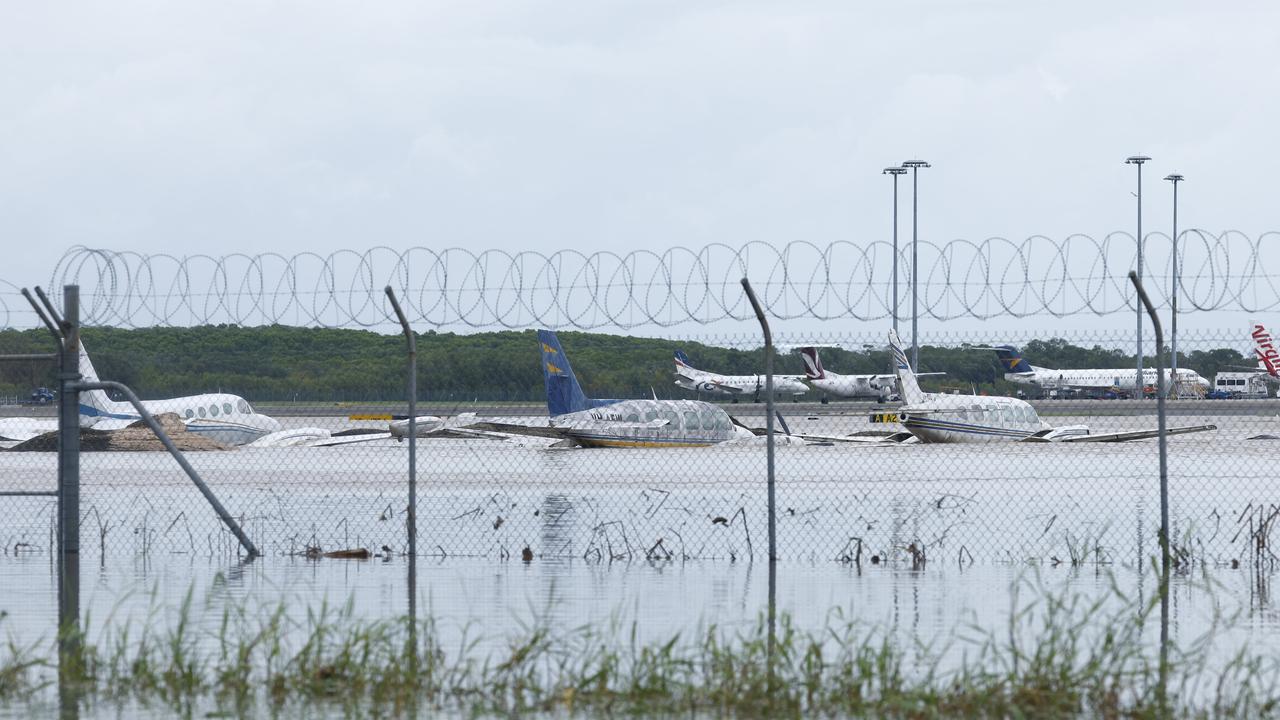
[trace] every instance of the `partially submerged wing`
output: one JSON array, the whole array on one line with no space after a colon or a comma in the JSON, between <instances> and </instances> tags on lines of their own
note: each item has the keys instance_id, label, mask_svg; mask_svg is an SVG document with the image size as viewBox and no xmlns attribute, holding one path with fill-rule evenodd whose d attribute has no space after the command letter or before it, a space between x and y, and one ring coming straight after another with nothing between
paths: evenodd
<instances>
[{"instance_id":1,"label":"partially submerged wing","mask_svg":"<svg viewBox=\"0 0 1280 720\"><path fill-rule=\"evenodd\" d=\"M1122 442L1155 438L1159 436L1159 430L1141 430L1100 434L1080 435L1062 438L1059 442ZM1218 429L1216 425L1208 424L1209 425L1188 426L1166 429L1165 434L1169 436L1210 431Z\"/></svg>"}]
</instances>

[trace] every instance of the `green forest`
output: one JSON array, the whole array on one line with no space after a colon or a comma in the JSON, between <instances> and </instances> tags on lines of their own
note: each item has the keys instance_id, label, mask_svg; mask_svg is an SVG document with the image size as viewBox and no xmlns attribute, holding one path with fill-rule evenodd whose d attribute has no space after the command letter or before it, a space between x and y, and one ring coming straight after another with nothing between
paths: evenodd
<instances>
[{"instance_id":1,"label":"green forest","mask_svg":"<svg viewBox=\"0 0 1280 720\"><path fill-rule=\"evenodd\" d=\"M146 399L210 392L231 392L255 401L374 401L403 399L407 366L404 336L349 329L320 329L283 326L245 327L219 325L188 328L84 328L81 336L100 377L125 382ZM536 401L544 398L538 346L533 330L464 334L428 332L418 336L420 399L431 401ZM726 374L752 374L763 371L763 349L741 350L698 342L561 331L559 337L586 392L593 397L690 397L689 393L673 385L673 351L683 349L695 367ZM1003 380L995 354L982 349L921 346L921 370L947 373L922 382L927 388L1012 394L1017 387ZM1054 368L1133 367L1135 357L1114 349L1078 347L1059 339L1028 342L1021 350L1029 363ZM26 399L34 387L55 385L55 368L51 362L0 362L0 397ZM890 366L887 349L857 351L823 348L820 355L826 370L841 373L885 373ZM1209 379L1218 371L1253 363L1234 350L1219 349L1180 354L1179 366L1193 368ZM48 353L53 346L45 330L0 331L0 354ZM777 373L803 373L798 353L778 354L775 365Z\"/></svg>"}]
</instances>

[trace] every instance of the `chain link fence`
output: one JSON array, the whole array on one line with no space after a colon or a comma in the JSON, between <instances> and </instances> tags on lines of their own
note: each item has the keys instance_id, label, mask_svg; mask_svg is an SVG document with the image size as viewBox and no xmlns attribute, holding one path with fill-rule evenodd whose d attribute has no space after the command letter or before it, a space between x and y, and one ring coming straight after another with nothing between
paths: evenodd
<instances>
[{"instance_id":1,"label":"chain link fence","mask_svg":"<svg viewBox=\"0 0 1280 720\"><path fill-rule=\"evenodd\" d=\"M767 524L765 439L745 430L765 427L765 411L756 388L703 379L690 390L674 384L675 351L685 352L688 368L739 375L760 366L760 338L743 334L644 340L652 352L622 362L665 380L630 396L707 401L675 406L680 429L714 428L721 411L733 419L735 438L701 447L564 447L564 435L548 429L547 402L511 399L496 376L491 397L436 391L446 385L437 367L424 363L419 374L422 435L418 442L418 547L420 557L577 558L595 562L765 558ZM846 563L1141 562L1156 548L1159 510L1155 440L1103 443L1062 442L900 443L885 439L898 431L896 389L880 398L847 399L803 385L803 394L778 393L777 477L778 553L783 560ZM406 552L408 458L405 440L389 431L406 410L403 401L259 401L250 395L251 410L279 425L248 442L186 453L189 460L264 553L296 555L355 550L390 557ZM1257 376L1236 364L1253 362L1248 327L1180 336L1181 367L1200 371L1205 380L1169 403L1169 427L1214 426L1212 430L1170 438L1169 468L1173 542L1176 553L1226 565L1269 558L1268 537L1280 507L1270 469L1275 444L1259 438L1279 433L1274 387L1262 382L1230 391L1266 397L1209 399L1216 378ZM919 355L924 389L966 399L975 418L988 397L1024 396L1048 427L1087 426L1090 434L1136 432L1156 428L1155 403L1148 399L1112 399L1114 389L1019 384L1007 379L993 346L1013 345L1035 366L1064 361L1078 367L1132 368L1124 333L1070 333L1053 340L986 332L924 335ZM153 555L235 555L241 549L169 454L126 449L82 453L82 553L102 560ZM801 346L817 346L825 372L889 375L890 359L883 333L783 337L776 364L779 381L805 377ZM52 552L57 515L53 497L0 497L0 537L6 555ZM6 493L51 490L56 485L56 454L9 440L0 456L0 485ZM586 334L565 335L561 346L590 397L624 386L608 350ZM241 422L225 399L202 395L194 417ZM546 358L529 333L516 336L525 349L501 361L537 367ZM48 409L7 407L6 427L23 417L52 422ZM103 346L98 352L115 366L146 363ZM418 337L422 354L444 338ZM402 367L395 382L404 383L403 350L389 362ZM642 412L620 423L650 424ZM485 367L490 359L478 355L467 360Z\"/></svg>"}]
</instances>

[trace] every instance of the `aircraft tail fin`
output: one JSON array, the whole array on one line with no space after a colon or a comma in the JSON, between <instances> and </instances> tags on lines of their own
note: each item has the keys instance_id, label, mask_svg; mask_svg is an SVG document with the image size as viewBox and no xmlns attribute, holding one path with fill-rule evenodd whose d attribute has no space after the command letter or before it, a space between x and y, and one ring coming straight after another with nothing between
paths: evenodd
<instances>
[{"instance_id":1,"label":"aircraft tail fin","mask_svg":"<svg viewBox=\"0 0 1280 720\"><path fill-rule=\"evenodd\" d=\"M894 364L900 388L900 393L904 402L909 404L922 401L926 398L919 386L915 375L909 363L901 342L896 331L890 329L889 336L890 344L894 359Z\"/></svg>"},{"instance_id":2,"label":"aircraft tail fin","mask_svg":"<svg viewBox=\"0 0 1280 720\"><path fill-rule=\"evenodd\" d=\"M98 390L80 392L80 404L81 426L91 426L99 417L133 411L131 406L110 400L105 391ZM98 382L99 377L82 342L79 351L78 369L84 382Z\"/></svg>"},{"instance_id":3,"label":"aircraft tail fin","mask_svg":"<svg viewBox=\"0 0 1280 720\"><path fill-rule=\"evenodd\" d=\"M1018 350L1013 345L1000 345L993 348L1006 374L1029 374L1034 372L1029 363L1027 363Z\"/></svg>"},{"instance_id":4,"label":"aircraft tail fin","mask_svg":"<svg viewBox=\"0 0 1280 720\"><path fill-rule=\"evenodd\" d=\"M806 377L812 380L816 380L826 378L825 373L820 360L817 347L803 347L800 350L805 367Z\"/></svg>"},{"instance_id":5,"label":"aircraft tail fin","mask_svg":"<svg viewBox=\"0 0 1280 720\"><path fill-rule=\"evenodd\" d=\"M538 333L549 415L554 416L589 409L590 403L582 389L558 340L556 333L548 330L539 330Z\"/></svg>"},{"instance_id":6,"label":"aircraft tail fin","mask_svg":"<svg viewBox=\"0 0 1280 720\"><path fill-rule=\"evenodd\" d=\"M1278 351L1270 334L1262 324L1255 323L1251 334L1255 344L1255 351L1259 364L1259 369L1264 371L1274 378L1280 378L1280 351Z\"/></svg>"},{"instance_id":7,"label":"aircraft tail fin","mask_svg":"<svg viewBox=\"0 0 1280 720\"><path fill-rule=\"evenodd\" d=\"M674 357L677 368L683 367L692 368L692 367L686 354L680 350L675 350Z\"/></svg>"}]
</instances>

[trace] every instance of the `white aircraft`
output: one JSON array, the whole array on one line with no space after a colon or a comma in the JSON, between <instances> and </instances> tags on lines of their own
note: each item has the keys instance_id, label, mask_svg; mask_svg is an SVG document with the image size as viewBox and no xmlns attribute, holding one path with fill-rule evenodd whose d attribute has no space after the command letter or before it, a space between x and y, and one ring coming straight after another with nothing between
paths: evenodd
<instances>
[{"instance_id":1,"label":"white aircraft","mask_svg":"<svg viewBox=\"0 0 1280 720\"><path fill-rule=\"evenodd\" d=\"M1047 389L1101 392L1111 391L1134 394L1154 389L1157 380L1155 368L1143 368L1143 389L1135 388L1136 369L1052 369L1032 365L1024 359L1016 348L1010 345L981 348L995 351L1004 369L1004 378L1012 382L1033 385ZM1188 391L1202 395L1210 389L1210 382L1193 370L1182 368L1177 369L1176 383L1170 384L1171 372L1166 368L1164 377L1167 387L1180 392Z\"/></svg>"},{"instance_id":2,"label":"white aircraft","mask_svg":"<svg viewBox=\"0 0 1280 720\"><path fill-rule=\"evenodd\" d=\"M215 393L141 402L152 415L175 412L190 431L226 445L242 445L282 429L280 423L273 418L255 412L246 400L233 394ZM142 419L130 403L112 401L103 390L94 390L80 393L80 427L102 430L120 429ZM0 438L12 441L23 441L43 433L57 430L57 419L15 418L0 422ZM79 370L85 382L98 381L98 376L82 343L79 356Z\"/></svg>"},{"instance_id":3,"label":"white aircraft","mask_svg":"<svg viewBox=\"0 0 1280 720\"><path fill-rule=\"evenodd\" d=\"M896 332L890 330L889 337L904 404L898 411L899 422L921 442L940 443L972 443L1006 441L1116 442L1157 437L1157 430L1091 434L1088 426L1076 425L1055 428L1043 422L1030 404L1017 398L993 396L970 396L927 393L920 390ZM1168 428L1166 436L1217 429L1214 425Z\"/></svg>"},{"instance_id":4,"label":"white aircraft","mask_svg":"<svg viewBox=\"0 0 1280 720\"><path fill-rule=\"evenodd\" d=\"M895 374L854 374L848 375L833 373L825 370L820 360L817 347L799 347L806 369L806 381L817 390L838 397L860 399L871 399L881 402L899 399L896 392L897 383ZM946 374L941 372L917 373L916 377Z\"/></svg>"},{"instance_id":5,"label":"white aircraft","mask_svg":"<svg viewBox=\"0 0 1280 720\"><path fill-rule=\"evenodd\" d=\"M243 445L267 434L281 430L281 424L273 418L257 413L246 400L235 394L213 393L142 402L143 407L154 416L163 413L175 413L182 419L188 430L227 445ZM112 401L103 390L81 393L80 415L82 427L92 427L96 429L116 429L138 421L141 417L130 403ZM82 343L80 350L79 367L83 380L90 382L98 380L98 376Z\"/></svg>"},{"instance_id":6,"label":"white aircraft","mask_svg":"<svg viewBox=\"0 0 1280 720\"><path fill-rule=\"evenodd\" d=\"M757 400L765 388L765 375L748 375L732 376L713 373L697 369L690 365L687 356L681 351L675 351L675 384L679 387L697 392L728 395L736 402L739 397L750 395ZM789 394L796 397L807 393L809 389L798 375L780 375L774 374L774 395Z\"/></svg>"},{"instance_id":7,"label":"white aircraft","mask_svg":"<svg viewBox=\"0 0 1280 720\"><path fill-rule=\"evenodd\" d=\"M592 447L679 447L706 446L734 439L754 437L754 433L738 424L722 409L710 403L692 400L661 400L651 399L615 400L590 399L584 393L554 332L539 329L538 336L550 419L546 425L528 425L505 422L479 422L468 424L467 429L555 438L571 444Z\"/></svg>"}]
</instances>

